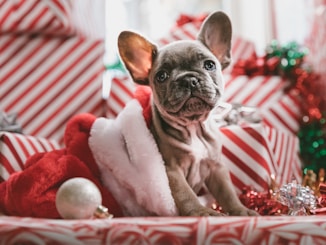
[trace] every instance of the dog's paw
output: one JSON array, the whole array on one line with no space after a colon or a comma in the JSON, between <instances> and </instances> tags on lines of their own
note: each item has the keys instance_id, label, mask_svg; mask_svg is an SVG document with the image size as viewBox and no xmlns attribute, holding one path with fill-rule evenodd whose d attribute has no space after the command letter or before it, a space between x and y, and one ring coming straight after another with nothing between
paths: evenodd
<instances>
[{"instance_id":1,"label":"dog's paw","mask_svg":"<svg viewBox=\"0 0 326 245\"><path fill-rule=\"evenodd\" d=\"M261 216L255 211L250 209L243 207L245 208L242 208L236 209L230 212L229 213L230 216Z\"/></svg>"},{"instance_id":2,"label":"dog's paw","mask_svg":"<svg viewBox=\"0 0 326 245\"><path fill-rule=\"evenodd\" d=\"M191 212L186 215L188 216L225 216L225 214L221 213L218 212L210 208L202 207L195 209L191 211Z\"/></svg>"}]
</instances>

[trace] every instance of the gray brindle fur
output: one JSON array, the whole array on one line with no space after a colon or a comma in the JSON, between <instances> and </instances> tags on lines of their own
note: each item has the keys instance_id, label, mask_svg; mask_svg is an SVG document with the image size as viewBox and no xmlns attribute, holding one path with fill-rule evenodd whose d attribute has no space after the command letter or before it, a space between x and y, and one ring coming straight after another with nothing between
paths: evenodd
<instances>
[{"instance_id":1,"label":"gray brindle fur","mask_svg":"<svg viewBox=\"0 0 326 245\"><path fill-rule=\"evenodd\" d=\"M121 58L133 79L136 83L150 86L153 92L152 105L153 121L150 129L156 141L164 161L171 191L180 215L185 216L215 216L222 215L212 209L204 206L198 201L197 194L203 188L208 190L218 202L226 213L233 215L257 215L257 213L243 206L237 196L227 168L220 160L221 144L218 136L219 130L212 116L212 111L217 105L223 93L224 84L222 74L222 70L228 66L230 62L231 37L232 33L231 23L227 15L222 12L216 12L207 17L202 26L196 40L187 40L173 42L159 49L157 46L138 34L128 31L122 32L118 39L118 45Z\"/></svg>"}]
</instances>

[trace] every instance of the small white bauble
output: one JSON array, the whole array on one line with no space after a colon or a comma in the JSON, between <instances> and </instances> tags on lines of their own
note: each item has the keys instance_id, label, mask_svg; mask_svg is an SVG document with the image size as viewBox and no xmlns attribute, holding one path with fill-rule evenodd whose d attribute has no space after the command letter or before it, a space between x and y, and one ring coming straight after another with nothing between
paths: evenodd
<instances>
[{"instance_id":1,"label":"small white bauble","mask_svg":"<svg viewBox=\"0 0 326 245\"><path fill-rule=\"evenodd\" d=\"M102 201L102 197L100 192L96 185L91 181L85 178L80 177L76 177L68 180L63 183L58 190L56 197L56 207L58 212L62 218L67 219L87 219L92 218L97 208L101 205Z\"/></svg>"}]
</instances>

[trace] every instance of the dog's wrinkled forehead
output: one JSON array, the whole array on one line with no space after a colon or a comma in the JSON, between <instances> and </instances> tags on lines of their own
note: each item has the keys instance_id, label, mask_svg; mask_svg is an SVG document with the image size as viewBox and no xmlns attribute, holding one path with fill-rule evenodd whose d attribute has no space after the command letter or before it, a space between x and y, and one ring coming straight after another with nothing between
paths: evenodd
<instances>
[{"instance_id":1,"label":"dog's wrinkled forehead","mask_svg":"<svg viewBox=\"0 0 326 245\"><path fill-rule=\"evenodd\" d=\"M159 68L172 69L177 67L180 69L189 69L193 67L195 63L201 62L208 59L213 60L219 64L218 60L216 58L203 44L198 41L176 41L178 42L171 43L165 46L160 49L156 58L153 65L154 68Z\"/></svg>"}]
</instances>

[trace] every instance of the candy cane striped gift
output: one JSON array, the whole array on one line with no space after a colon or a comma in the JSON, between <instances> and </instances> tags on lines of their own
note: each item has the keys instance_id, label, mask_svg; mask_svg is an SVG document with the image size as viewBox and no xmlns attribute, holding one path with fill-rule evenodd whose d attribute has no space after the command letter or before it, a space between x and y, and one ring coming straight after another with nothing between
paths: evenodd
<instances>
[{"instance_id":1,"label":"candy cane striped gift","mask_svg":"<svg viewBox=\"0 0 326 245\"><path fill-rule=\"evenodd\" d=\"M277 184L282 185L290 182L294 179L300 184L302 180L302 163L299 156L299 139L295 135L280 131L270 127L265 126L266 136L268 140L270 148L275 158L275 179Z\"/></svg>"},{"instance_id":2,"label":"candy cane striped gift","mask_svg":"<svg viewBox=\"0 0 326 245\"><path fill-rule=\"evenodd\" d=\"M74 33L74 28L71 19L71 14L72 8L70 0L48 0L40 1L22 0L16 1L0 0L0 33L6 33L10 32L21 33L21 32L28 33L37 33L61 35L70 35Z\"/></svg>"},{"instance_id":3,"label":"candy cane striped gift","mask_svg":"<svg viewBox=\"0 0 326 245\"><path fill-rule=\"evenodd\" d=\"M249 186L259 191L267 191L271 184L272 175L275 176L275 180L278 185L282 185L287 183L294 179L300 183L302 179L301 171L301 162L298 155L299 151L299 145L298 138L291 134L282 132L273 128L270 128L262 124L251 124L241 126L237 125L233 125L221 128L222 136L222 161L229 167L231 178L239 195L244 187Z\"/></svg>"},{"instance_id":4,"label":"candy cane striped gift","mask_svg":"<svg viewBox=\"0 0 326 245\"><path fill-rule=\"evenodd\" d=\"M31 136L13 133L5 132L1 131L0 134L0 182L7 179L13 173L22 170L26 161L28 157L38 152L47 152L55 149L59 149L59 144L54 140L50 140L42 138L38 138Z\"/></svg>"},{"instance_id":5,"label":"candy cane striped gift","mask_svg":"<svg viewBox=\"0 0 326 245\"><path fill-rule=\"evenodd\" d=\"M132 80L126 75L120 75L119 77L115 77L112 79L112 83L110 91L110 96L106 103L107 108L106 112L106 116L109 118L115 118L119 113L125 106L127 102L134 98L134 92L136 87Z\"/></svg>"},{"instance_id":6,"label":"candy cane striped gift","mask_svg":"<svg viewBox=\"0 0 326 245\"><path fill-rule=\"evenodd\" d=\"M295 133L299 130L300 109L300 101L294 92L284 93L284 87L288 84L285 80L278 76L260 76L250 77L242 75L240 76L225 74L225 88L224 101L231 103L239 103L244 105L257 107L262 117L265 124L280 130Z\"/></svg>"},{"instance_id":7,"label":"candy cane striped gift","mask_svg":"<svg viewBox=\"0 0 326 245\"><path fill-rule=\"evenodd\" d=\"M272 152L270 150L268 140L265 134L264 127L260 124L254 124L249 126L245 126L233 125L221 128L222 136L222 160L230 170L231 179L235 186L238 193L240 194L243 187L250 186L254 188L258 191L266 191L270 187L271 175L275 173L275 159Z\"/></svg>"},{"instance_id":8,"label":"candy cane striped gift","mask_svg":"<svg viewBox=\"0 0 326 245\"><path fill-rule=\"evenodd\" d=\"M102 219L69 220L25 218L4 216L0 218L0 236L3 244L17 244L17 241L29 241L30 244L35 241L45 241L50 244L90 244L94 245L107 244L138 244L142 241L146 241L147 244L191 244L195 245L210 244L258 244L271 245L280 244L303 245L314 245L326 243L326 225L325 216L321 215L311 216L282 216L272 217L266 216L257 218L240 216L232 216L225 218L199 217L145 217Z\"/></svg>"},{"instance_id":9,"label":"candy cane striped gift","mask_svg":"<svg viewBox=\"0 0 326 245\"><path fill-rule=\"evenodd\" d=\"M0 37L0 63L1 71L0 84L1 88L0 93L0 102L3 110L9 113L13 112L18 113L18 121L22 126L24 133L40 137L55 139L61 143L65 126L65 122L73 115L80 112L89 112L99 116L103 114L103 102L101 98L102 80L102 75L105 68L102 60L104 52L104 44L103 40L99 40L87 39L79 37L67 38L59 38L44 36L33 37L26 35L19 35L7 34Z\"/></svg>"}]
</instances>

